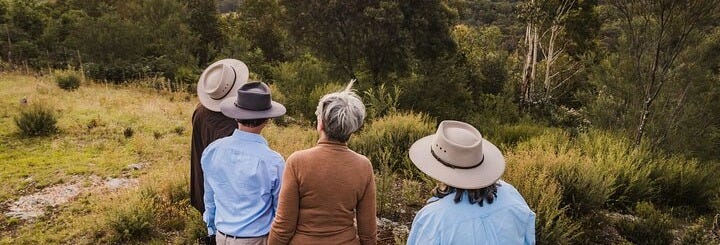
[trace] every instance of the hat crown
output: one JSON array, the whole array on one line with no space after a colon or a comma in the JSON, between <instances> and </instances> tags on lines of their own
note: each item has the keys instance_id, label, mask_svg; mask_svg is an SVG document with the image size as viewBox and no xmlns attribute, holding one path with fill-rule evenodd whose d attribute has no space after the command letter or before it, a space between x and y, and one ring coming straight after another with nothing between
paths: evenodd
<instances>
[{"instance_id":1,"label":"hat crown","mask_svg":"<svg viewBox=\"0 0 720 245\"><path fill-rule=\"evenodd\" d=\"M270 90L268 86L264 83L260 82L253 82L245 84L238 89L237 94L235 105L239 108L254 111L261 111L269 109L272 107L272 100Z\"/></svg>"},{"instance_id":2,"label":"hat crown","mask_svg":"<svg viewBox=\"0 0 720 245\"><path fill-rule=\"evenodd\" d=\"M218 100L223 98L229 94L234 85L236 81L236 71L231 66L224 64L220 63L212 66L208 68L206 78L203 82L204 82L205 92L213 99Z\"/></svg>"},{"instance_id":3,"label":"hat crown","mask_svg":"<svg viewBox=\"0 0 720 245\"><path fill-rule=\"evenodd\" d=\"M442 121L437 129L435 139L432 141L431 150L433 154L438 160L447 165L460 168L469 168L479 166L482 162L484 158L483 154L482 135L473 126L463 122L455 121Z\"/></svg>"}]
</instances>

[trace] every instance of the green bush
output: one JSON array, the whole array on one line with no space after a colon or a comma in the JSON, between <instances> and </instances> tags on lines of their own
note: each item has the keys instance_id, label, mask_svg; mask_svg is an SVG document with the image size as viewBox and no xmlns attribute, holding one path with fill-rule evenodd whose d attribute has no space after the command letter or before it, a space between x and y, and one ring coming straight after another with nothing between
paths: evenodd
<instances>
[{"instance_id":1,"label":"green bush","mask_svg":"<svg viewBox=\"0 0 720 245\"><path fill-rule=\"evenodd\" d=\"M643 148L634 149L628 139L608 132L592 131L588 133L580 135L577 139L577 145L584 155L590 158L592 163L597 167L597 171L615 176L614 191L609 199L609 206L614 209L621 210L631 209L636 202L651 200L656 197L657 191L654 179L650 177L650 172L656 163L649 151Z\"/></svg>"},{"instance_id":2,"label":"green bush","mask_svg":"<svg viewBox=\"0 0 720 245\"><path fill-rule=\"evenodd\" d=\"M700 212L708 212L713 211L714 205L720 194L720 178L717 177L720 167L708 164L704 165L693 159L687 159L681 156L674 156L658 160L652 170L651 177L656 180L660 198L657 201L672 206L689 206Z\"/></svg>"},{"instance_id":3,"label":"green bush","mask_svg":"<svg viewBox=\"0 0 720 245\"><path fill-rule=\"evenodd\" d=\"M615 188L615 178L613 173L606 171L604 166L599 166L580 153L566 133L547 133L543 135L522 143L517 146L514 152L529 157L522 161L530 161L547 171L550 176L554 178L562 188L562 203L569 208L569 213L576 217L584 216L596 210L603 208Z\"/></svg>"},{"instance_id":4,"label":"green bush","mask_svg":"<svg viewBox=\"0 0 720 245\"><path fill-rule=\"evenodd\" d=\"M371 161L376 169L380 169L381 164L386 164L391 171L399 171L404 173L408 177L413 176L416 169L409 159L408 155L408 151L410 147L416 140L434 133L435 127L426 116L422 114L404 113L391 114L373 121L361 131L362 132L350 139L350 147L356 151L368 157ZM383 153L389 155L389 157L383 157Z\"/></svg>"},{"instance_id":5,"label":"green bush","mask_svg":"<svg viewBox=\"0 0 720 245\"><path fill-rule=\"evenodd\" d=\"M639 245L648 244L671 244L673 240L673 236L671 232L672 226L670 216L659 211L650 203L646 202L639 202L635 207L635 215L638 217L631 219L625 219L621 221L618 224L619 231L623 237L632 242Z\"/></svg>"},{"instance_id":6,"label":"green bush","mask_svg":"<svg viewBox=\"0 0 720 245\"><path fill-rule=\"evenodd\" d=\"M78 89L80 85L81 81L81 75L74 71L70 70L65 70L67 71L62 71L56 72L54 76L56 82L60 88L70 91Z\"/></svg>"},{"instance_id":7,"label":"green bush","mask_svg":"<svg viewBox=\"0 0 720 245\"><path fill-rule=\"evenodd\" d=\"M127 205L113 212L109 218L108 225L112 235L111 240L115 243L124 243L130 241L146 241L151 238L153 227L155 220L155 214L157 210L156 205L158 198L157 193L149 189L142 191L138 199L132 201Z\"/></svg>"},{"instance_id":8,"label":"green bush","mask_svg":"<svg viewBox=\"0 0 720 245\"><path fill-rule=\"evenodd\" d=\"M271 73L275 84L280 88L281 93L285 95L285 106L287 107L289 115L311 120L315 119L314 113L319 97L311 99L309 95L315 90L317 94L323 85L332 82L328 75L328 65L307 53L296 60L282 63L278 66L273 68Z\"/></svg>"},{"instance_id":9,"label":"green bush","mask_svg":"<svg viewBox=\"0 0 720 245\"><path fill-rule=\"evenodd\" d=\"M28 108L23 108L20 113L21 114L13 119L20 131L21 135L32 137L39 136L45 136L53 134L58 130L56 126L57 121L56 116L50 108L36 103Z\"/></svg>"},{"instance_id":10,"label":"green bush","mask_svg":"<svg viewBox=\"0 0 720 245\"><path fill-rule=\"evenodd\" d=\"M524 141L549 133L557 133L561 131L559 130L534 123L524 121L516 124L504 125L497 124L492 121L487 121L480 118L475 118L470 122L484 135L482 136L497 145L503 145L512 146Z\"/></svg>"},{"instance_id":11,"label":"green bush","mask_svg":"<svg viewBox=\"0 0 720 245\"><path fill-rule=\"evenodd\" d=\"M382 84L376 88L370 88L363 93L363 98L367 105L367 111L368 119L373 119L377 118L393 113L397 112L399 104L399 97L401 94L401 90L398 86L394 85L391 89L385 86L385 84Z\"/></svg>"},{"instance_id":12,"label":"green bush","mask_svg":"<svg viewBox=\"0 0 720 245\"><path fill-rule=\"evenodd\" d=\"M536 214L536 238L537 244L572 244L582 233L581 224L575 221L566 215L568 207L562 203L563 190L558 182L549 169L543 167L544 163L537 160L534 152L524 151L514 151L506 154L507 168L503 177L504 180L512 185L519 191L530 207Z\"/></svg>"}]
</instances>

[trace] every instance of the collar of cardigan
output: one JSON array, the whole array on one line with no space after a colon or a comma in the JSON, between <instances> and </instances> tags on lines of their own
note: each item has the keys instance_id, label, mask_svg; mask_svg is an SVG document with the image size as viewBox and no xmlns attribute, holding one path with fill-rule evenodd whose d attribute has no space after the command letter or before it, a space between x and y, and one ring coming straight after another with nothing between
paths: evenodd
<instances>
[{"instance_id":1,"label":"collar of cardigan","mask_svg":"<svg viewBox=\"0 0 720 245\"><path fill-rule=\"evenodd\" d=\"M347 143L343 143L335 141L323 140L318 140L317 144L332 145L343 146L347 146Z\"/></svg>"}]
</instances>

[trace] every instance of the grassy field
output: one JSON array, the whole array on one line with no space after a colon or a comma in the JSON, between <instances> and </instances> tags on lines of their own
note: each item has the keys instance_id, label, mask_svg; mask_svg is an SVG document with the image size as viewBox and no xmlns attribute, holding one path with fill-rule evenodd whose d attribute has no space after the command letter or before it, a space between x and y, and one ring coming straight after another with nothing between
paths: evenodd
<instances>
[{"instance_id":1,"label":"grassy field","mask_svg":"<svg viewBox=\"0 0 720 245\"><path fill-rule=\"evenodd\" d=\"M2 74L0 78L0 124L0 177L3 181L3 186L0 190L0 211L6 213L10 205L21 196L38 192L46 187L75 183L87 188L66 204L47 208L47 215L30 221L2 215L0 220L2 243L22 242L41 243L54 243L67 242L92 243L111 237L103 228L112 223L113 213L121 212L124 207L131 208L133 197L151 190L174 187L179 192L186 192L189 167L190 118L197 101L193 95L185 93L173 93L149 89L85 83L77 91L65 91L57 87L51 77L37 77L9 74ZM19 134L13 119L25 105L20 104L21 98L26 98L29 104L44 104L52 108L58 117L58 133L48 137L26 138ZM286 156L294 151L315 144L314 131L295 127L272 127L267 130L268 140L273 143L273 147ZM99 181L113 178L138 179L140 184L129 188L112 191L100 188L89 188ZM184 243L186 234L159 235L159 243L169 242ZM188 216L185 220L196 229L203 226L198 213L186 210ZM127 138L124 133L127 128L132 128L133 135ZM132 164L142 164L142 169L127 168ZM187 209L187 204L178 204L180 209ZM284 139L280 139L277 135L283 135Z\"/></svg>"}]
</instances>

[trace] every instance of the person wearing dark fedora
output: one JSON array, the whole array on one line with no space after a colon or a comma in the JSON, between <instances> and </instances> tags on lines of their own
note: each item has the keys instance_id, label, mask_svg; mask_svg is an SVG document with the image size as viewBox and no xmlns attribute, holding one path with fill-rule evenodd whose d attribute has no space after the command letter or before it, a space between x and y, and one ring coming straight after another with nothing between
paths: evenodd
<instances>
[{"instance_id":1,"label":"person wearing dark fedora","mask_svg":"<svg viewBox=\"0 0 720 245\"><path fill-rule=\"evenodd\" d=\"M220 111L220 104L223 99L236 96L235 91L248 81L249 75L248 67L241 61L233 59L224 59L213 63L204 70L201 75L197 87L197 94L200 102L196 107L192 116L191 156L190 179L190 201L192 206L202 214L204 211L203 192L204 194L203 177L203 173L201 168L200 159L205 148L214 141L220 138L229 136L237 128L237 124L235 120L224 115Z\"/></svg>"},{"instance_id":2,"label":"person wearing dark fedora","mask_svg":"<svg viewBox=\"0 0 720 245\"><path fill-rule=\"evenodd\" d=\"M237 121L237 127L231 136L219 139L208 146L203 153L201 163L204 174L204 198L205 210L203 217L210 235L215 235L217 244L265 244L278 204L278 198L284 167L284 160L282 156L269 148L268 143L260 134L270 119L284 115L286 111L284 106L272 100L269 87L261 82L250 82L242 85L237 91L237 96L225 99L218 106L224 115Z\"/></svg>"},{"instance_id":3,"label":"person wearing dark fedora","mask_svg":"<svg viewBox=\"0 0 720 245\"><path fill-rule=\"evenodd\" d=\"M499 149L489 141L485 140L476 128L469 124L457 121L442 121L434 135L427 136L415 142L409 150L410 159L417 168L441 183L434 189L429 203L417 213L413 221L407 244L535 244L535 215L518 191L510 184L500 180L505 168L505 160Z\"/></svg>"}]
</instances>

